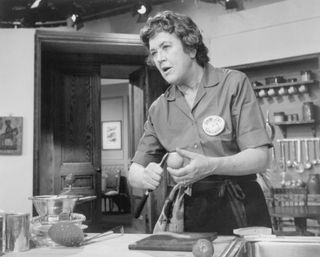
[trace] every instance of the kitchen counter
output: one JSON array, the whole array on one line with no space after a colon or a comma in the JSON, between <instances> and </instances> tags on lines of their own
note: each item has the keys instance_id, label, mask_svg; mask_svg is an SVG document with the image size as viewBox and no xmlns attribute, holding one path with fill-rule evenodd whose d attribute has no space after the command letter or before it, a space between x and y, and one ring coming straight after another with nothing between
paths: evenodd
<instances>
[{"instance_id":1,"label":"kitchen counter","mask_svg":"<svg viewBox=\"0 0 320 257\"><path fill-rule=\"evenodd\" d=\"M64 257L68 256L81 257L120 257L160 257L193 257L192 252L164 251L153 251L131 250L128 249L128 245L146 237L150 234L113 234L107 237L98 239L91 243L80 247L65 247L61 246L47 247L36 248L23 252L14 252L6 253L5 257L54 257ZM217 238L214 242L215 253L214 256L217 257L234 237L232 236L222 236Z\"/></svg>"}]
</instances>

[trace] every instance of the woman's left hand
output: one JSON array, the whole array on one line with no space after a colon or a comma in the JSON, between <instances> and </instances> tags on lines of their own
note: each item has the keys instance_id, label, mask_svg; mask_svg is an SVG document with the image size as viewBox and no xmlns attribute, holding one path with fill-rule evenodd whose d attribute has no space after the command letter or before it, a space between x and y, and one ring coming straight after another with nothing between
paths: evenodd
<instances>
[{"instance_id":1,"label":"woman's left hand","mask_svg":"<svg viewBox=\"0 0 320 257\"><path fill-rule=\"evenodd\" d=\"M167 168L168 171L176 183L180 183L186 185L190 184L202 179L212 174L213 168L210 168L209 163L209 157L196 153L181 149L176 149L177 153L183 157L183 158L188 160L188 164L181 168L177 169L175 169L168 167Z\"/></svg>"}]
</instances>

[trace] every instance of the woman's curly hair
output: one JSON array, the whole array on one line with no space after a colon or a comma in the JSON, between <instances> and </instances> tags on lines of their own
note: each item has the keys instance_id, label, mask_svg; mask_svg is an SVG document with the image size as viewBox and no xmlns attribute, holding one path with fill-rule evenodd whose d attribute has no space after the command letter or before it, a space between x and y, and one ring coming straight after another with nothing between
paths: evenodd
<instances>
[{"instance_id":1,"label":"woman's curly hair","mask_svg":"<svg viewBox=\"0 0 320 257\"><path fill-rule=\"evenodd\" d=\"M189 52L196 49L196 59L197 63L203 67L209 62L208 50L203 41L201 33L199 29L192 19L187 16L169 11L164 11L157 14L153 17L149 17L146 23L140 32L140 37L143 44L149 49L149 40L155 35L160 32L167 32L171 34L174 33L181 41L185 51ZM150 55L147 60L147 64L153 65L153 61Z\"/></svg>"}]
</instances>

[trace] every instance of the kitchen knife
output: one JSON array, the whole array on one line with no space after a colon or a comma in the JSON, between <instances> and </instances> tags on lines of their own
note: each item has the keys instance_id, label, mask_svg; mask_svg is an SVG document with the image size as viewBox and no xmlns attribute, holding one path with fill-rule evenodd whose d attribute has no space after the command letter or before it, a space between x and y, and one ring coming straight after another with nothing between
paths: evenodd
<instances>
[{"instance_id":1,"label":"kitchen knife","mask_svg":"<svg viewBox=\"0 0 320 257\"><path fill-rule=\"evenodd\" d=\"M144 194L142 199L138 205L136 210L134 214L134 216L136 219L139 218L143 209L147 199L148 199L149 194L153 191L149 189L150 190L146 190ZM162 169L168 157L169 153L166 153L162 158L161 162L158 164Z\"/></svg>"}]
</instances>

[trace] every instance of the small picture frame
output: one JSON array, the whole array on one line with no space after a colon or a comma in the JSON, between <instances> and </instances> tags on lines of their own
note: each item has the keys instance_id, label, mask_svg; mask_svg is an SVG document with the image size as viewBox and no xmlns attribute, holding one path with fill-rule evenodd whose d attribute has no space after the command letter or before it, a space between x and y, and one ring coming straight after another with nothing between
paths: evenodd
<instances>
[{"instance_id":1,"label":"small picture frame","mask_svg":"<svg viewBox=\"0 0 320 257\"><path fill-rule=\"evenodd\" d=\"M102 122L102 149L105 150L121 150L122 148L122 122L120 121L104 121L106 122Z\"/></svg>"},{"instance_id":2,"label":"small picture frame","mask_svg":"<svg viewBox=\"0 0 320 257\"><path fill-rule=\"evenodd\" d=\"M0 155L21 155L22 153L22 145L23 125L23 117L16 117L10 116L6 117L2 116L4 117L0 117Z\"/></svg>"}]
</instances>

